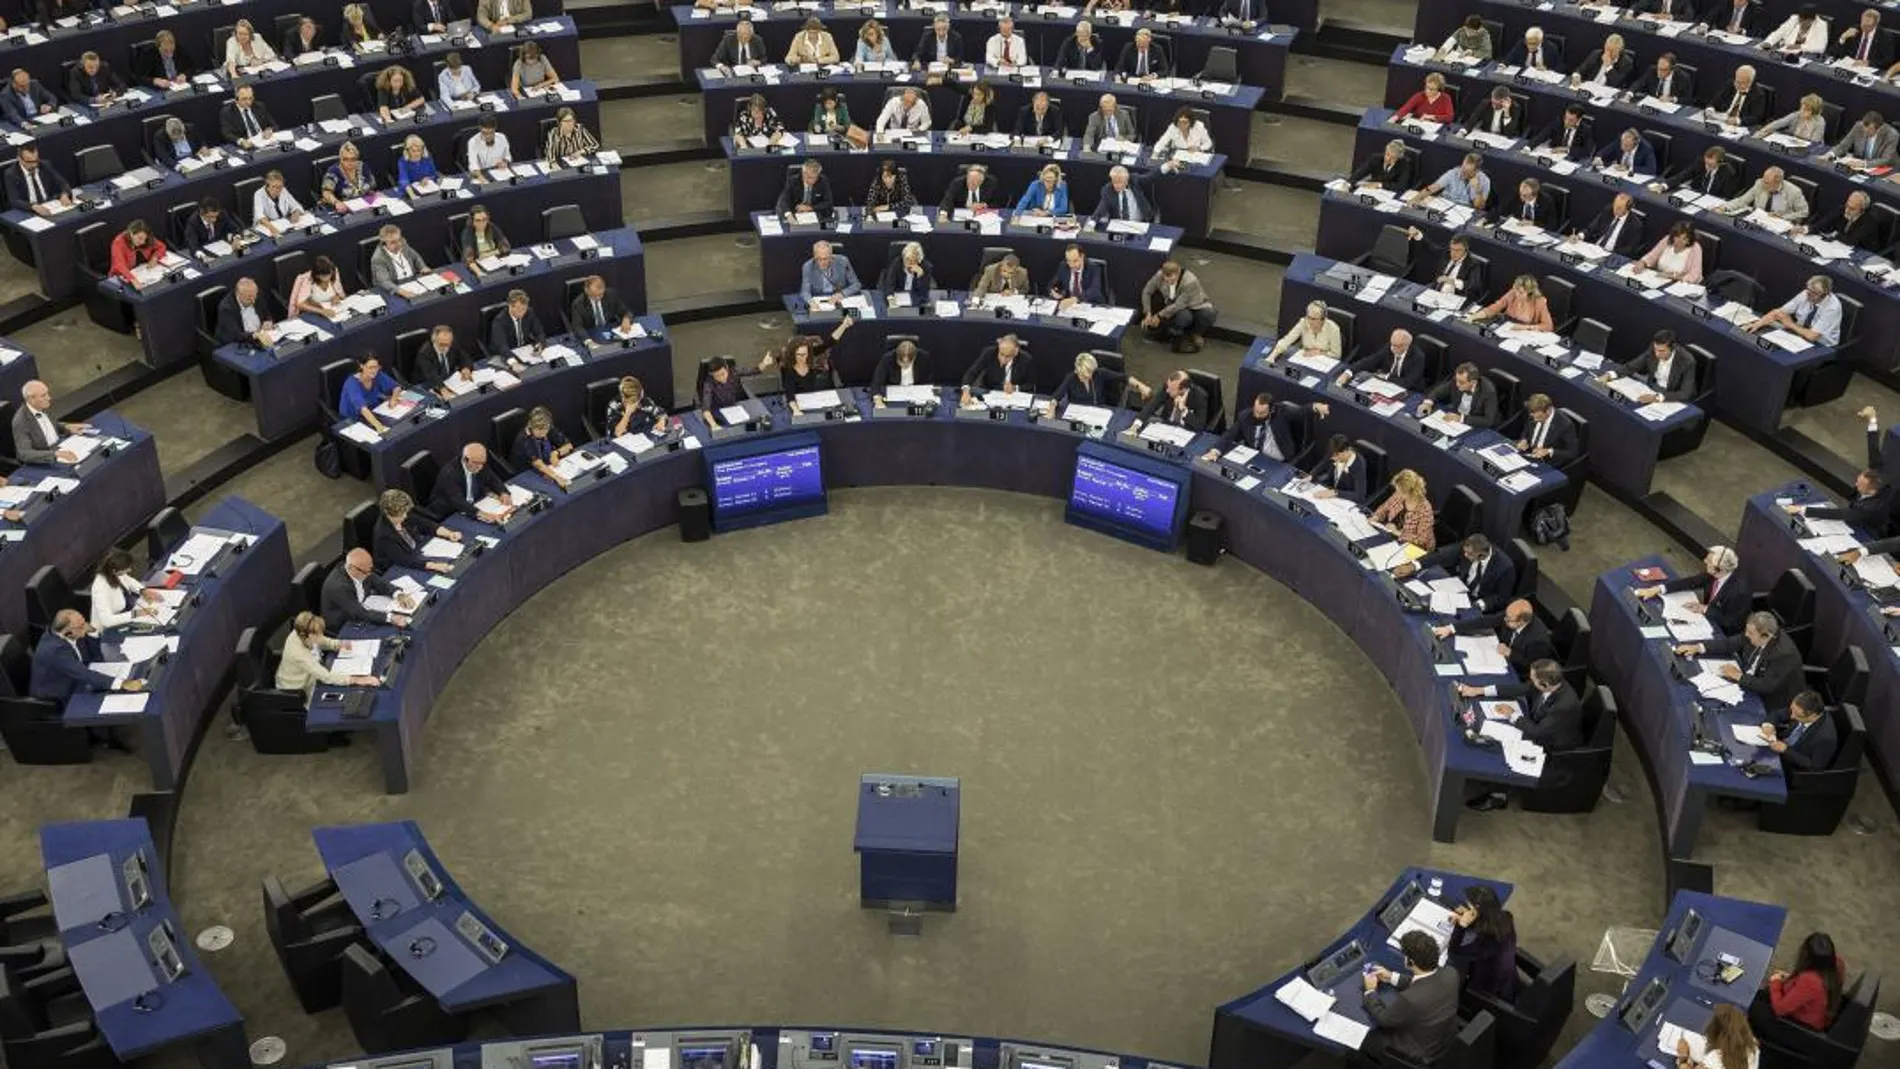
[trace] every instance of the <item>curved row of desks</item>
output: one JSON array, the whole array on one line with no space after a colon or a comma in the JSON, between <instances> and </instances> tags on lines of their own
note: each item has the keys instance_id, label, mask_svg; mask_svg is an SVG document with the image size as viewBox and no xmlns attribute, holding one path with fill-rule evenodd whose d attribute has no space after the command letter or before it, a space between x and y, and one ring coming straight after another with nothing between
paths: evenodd
<instances>
[{"instance_id":1,"label":"curved row of desks","mask_svg":"<svg viewBox=\"0 0 1900 1069\"><path fill-rule=\"evenodd\" d=\"M51 902L66 955L94 1015L96 1030L123 1063L170 1049L189 1048L206 1069L245 1069L251 1064L243 1019L201 962L171 900L163 863L143 818L54 824L40 828L40 843Z\"/></svg>"},{"instance_id":2,"label":"curved row of desks","mask_svg":"<svg viewBox=\"0 0 1900 1069\"><path fill-rule=\"evenodd\" d=\"M1735 690L1742 700L1731 705L1702 695L1693 681L1697 667L1672 653L1676 643L1704 641L1695 621L1672 620L1659 600L1644 602L1631 591L1653 583L1635 576L1638 569L1657 569L1672 579L1674 574L1661 556L1651 556L1601 574L1594 585L1589 613L1592 630L1592 667L1598 680L1619 696L1627 732L1649 779L1658 808L1666 858L1693 858L1702 819L1712 798L1730 798L1765 804L1784 804L1789 796L1779 756L1765 747L1743 744L1735 729L1754 729L1782 711L1765 709L1759 696ZM1706 730L1698 731L1697 707L1707 711Z\"/></svg>"},{"instance_id":3,"label":"curved row of desks","mask_svg":"<svg viewBox=\"0 0 1900 1069\"><path fill-rule=\"evenodd\" d=\"M475 903L449 872L413 821L314 828L311 835L325 868L369 940L395 968L407 974L448 1013L460 1016L488 1012L512 1033L527 1035L560 1033L580 1028L577 979L518 942Z\"/></svg>"},{"instance_id":4,"label":"curved row of desks","mask_svg":"<svg viewBox=\"0 0 1900 1069\"><path fill-rule=\"evenodd\" d=\"M149 147L146 120L170 114L190 124L197 143L214 143L228 84L222 82L217 89L202 93L186 90L161 95L154 88L146 102L119 106L82 124L48 126L30 131L33 141L45 147L45 158L70 181L78 182L73 155L92 145L111 144L128 170L143 166ZM206 195L214 185L183 180L168 168L160 168L165 181L109 190L113 203L103 210L65 213L68 225L42 230L42 220L13 208L0 217L12 238L22 239L33 256L42 290L56 300L81 288L75 272L76 245L71 260L59 254L70 250L55 236L97 219L109 222L114 232L142 212L158 218L174 204ZM258 99L285 130L311 121L311 99L332 94L342 97L350 111L367 105L358 90L358 80L388 64L368 61L352 66L310 66L253 82ZM507 47L471 50L465 57L485 88L505 90L512 59ZM536 37L566 55L566 63L555 69L578 75L578 43L571 21L562 20L562 31ZM444 43L402 59L418 79L432 91L435 79L426 64L452 50ZM462 111L449 118L458 126L475 126L476 111ZM539 154L540 140L537 135L530 150L525 143L516 150L518 158ZM410 124L396 124L384 132L393 140L399 140ZM254 165L242 177L260 177L267 168ZM308 190L292 190L303 201ZM96 197L107 194L104 188L92 191Z\"/></svg>"},{"instance_id":5,"label":"curved row of desks","mask_svg":"<svg viewBox=\"0 0 1900 1069\"><path fill-rule=\"evenodd\" d=\"M7 477L7 487L37 489L15 506L26 513L21 523L0 519L0 588L7 592L0 600L0 632L23 635L27 626L25 589L39 567L52 565L70 580L90 573L106 550L145 523L167 500L155 443L151 434L108 411L89 417L94 447L80 464L26 464Z\"/></svg>"},{"instance_id":6,"label":"curved row of desks","mask_svg":"<svg viewBox=\"0 0 1900 1069\"><path fill-rule=\"evenodd\" d=\"M518 385L458 396L445 403L433 402L403 420L385 421L390 430L369 443L351 442L346 446L367 452L370 482L378 491L402 484L401 462L422 449L437 457L452 457L468 442L489 442L495 416L512 409L550 408L557 427L570 428L580 437L587 402L586 387L593 382L632 376L640 379L648 395L669 411L673 406L673 354L671 341L657 315L637 318L645 336L627 341L560 335L549 338L549 351L557 347L573 355L527 366L518 376ZM332 429L340 433L353 421L344 421Z\"/></svg>"},{"instance_id":7,"label":"curved row of desks","mask_svg":"<svg viewBox=\"0 0 1900 1069\"><path fill-rule=\"evenodd\" d=\"M51 88L65 84L63 64L85 51L96 51L122 76L130 76L130 54L137 43L151 40L160 29L170 30L178 39L181 53L201 67L222 64L223 55L209 53L214 31L244 18L250 21L275 49L282 45L282 35L275 31L276 19L310 12L309 6L299 0L184 0L163 5L126 6L122 12L88 11L73 27L26 25L11 19L6 33L0 36L0 69L26 68L34 78ZM366 0L375 24L386 31L410 24L413 8L406 0ZM559 0L538 0L533 4L537 18L558 18L563 8ZM320 40L334 41L341 19L334 16L322 20ZM465 16L471 12L463 5L461 13Z\"/></svg>"},{"instance_id":8,"label":"curved row of desks","mask_svg":"<svg viewBox=\"0 0 1900 1069\"><path fill-rule=\"evenodd\" d=\"M922 204L936 205L967 163L983 163L1003 190L1022 191L1052 161L1063 167L1073 195L1081 197L1076 209L1092 211L1113 166L1125 165L1134 177L1148 180L1147 191L1161 222L1198 236L1209 233L1214 184L1228 157L1216 154L1209 163L1189 166L1176 173L1161 174L1147 147L1133 157L1081 152L1080 138L1049 149L1015 144L1005 148L990 148L935 132L915 140L909 147L899 143L876 144L869 150L842 150L829 143L776 151L736 147L729 136L720 141L731 172L730 205L733 218L746 219L755 211L774 211L790 169L806 158L819 160L840 204L858 204L885 160L893 161L907 169L911 188Z\"/></svg>"},{"instance_id":9,"label":"curved row of desks","mask_svg":"<svg viewBox=\"0 0 1900 1069\"><path fill-rule=\"evenodd\" d=\"M479 557L464 553L451 576L407 575L429 600L418 609L405 640L393 644L395 629L351 624L344 637L383 639L375 664L386 683L372 693L366 718L347 717L348 689L314 702L305 722L311 732L356 731L374 737L387 791L406 792L419 768L425 723L443 686L494 625L554 579L607 549L674 523L678 492L702 486L707 476L697 455L708 435L695 415L686 417L688 441L676 451L643 447L639 456L607 442L592 447L620 472L576 481L567 493L532 472L512 482L547 502L541 512L523 512L501 529L455 517L448 524L465 532L465 546L485 536L493 542ZM1192 468L1191 505L1224 515L1229 552L1309 600L1365 650L1398 693L1422 750L1431 786L1434 838L1452 839L1468 782L1525 786L1537 781L1511 771L1499 751L1465 745L1455 719L1463 709L1445 678L1462 674L1452 654L1430 637L1427 618L1407 613L1394 581L1371 567L1347 537L1307 507L1295 513L1277 491L1291 469L1258 459L1259 473L1194 459L1215 439L1205 434L1169 463ZM772 415L772 433L815 430L821 441L826 486L943 485L1001 489L1063 499L1069 492L1082 435L1065 419L1032 421L1021 411L1002 419L959 417L951 391L933 414L913 416L898 408L875 415L868 398L853 390L853 420L795 419L775 400L761 410ZM1117 412L1102 437L1119 444L1133 413ZM1156 456L1133 442L1134 455Z\"/></svg>"},{"instance_id":10,"label":"curved row of desks","mask_svg":"<svg viewBox=\"0 0 1900 1069\"><path fill-rule=\"evenodd\" d=\"M1833 557L1818 555L1801 546L1804 535L1794 530L1777 499L1812 502L1820 498L1807 483L1795 482L1751 496L1744 509L1736 549L1741 561L1740 575L1756 590L1769 590L1782 572L1795 568L1810 580L1817 596L1808 664L1831 665L1847 646L1858 646L1866 656L1870 672L1867 695L1860 710L1866 731L1866 752L1884 784L1894 784L1900 771L1900 623L1881 615L1880 606L1859 582L1843 579L1844 568ZM1862 545L1874 539L1865 531L1853 532Z\"/></svg>"},{"instance_id":11,"label":"curved row of desks","mask_svg":"<svg viewBox=\"0 0 1900 1069\"><path fill-rule=\"evenodd\" d=\"M881 113L887 93L906 84L920 89L935 128L948 129L960 125L960 109L971 85L981 78L994 88L993 118L997 130L1013 133L1020 110L1029 106L1038 91L1047 91L1070 136L1081 136L1103 93L1116 94L1118 106L1135 111L1136 140L1152 146L1183 107L1207 111L1206 127L1216 151L1235 159L1249 160L1254 112L1266 94L1257 82L1197 85L1120 83L1102 72L1071 72L1058 77L1054 70L1033 76L976 66L935 86L926 86L922 74L905 73L888 78L876 73L777 73L760 85L752 77L726 76L711 68L696 73L704 99L704 131L708 145L729 134L743 102L756 93L765 97L791 131L804 130L822 88L831 87L842 96L857 125L869 131Z\"/></svg>"},{"instance_id":12,"label":"curved row of desks","mask_svg":"<svg viewBox=\"0 0 1900 1069\"><path fill-rule=\"evenodd\" d=\"M1168 258L1183 234L1179 227L1154 225L1137 234L1095 229L1084 216L1079 230L1055 230L1053 218L988 211L976 219L942 218L932 206L925 205L897 218L871 218L858 209L839 212L837 223L829 228L814 224L788 224L771 212L754 212L751 223L761 242L762 293L799 293L801 269L814 241L824 239L849 258L866 290L877 288L882 271L905 242L921 243L936 280L942 288L961 289L973 283L982 268L986 248L1008 246L1017 255L1039 294L1064 265L1067 245L1080 245L1086 257L1104 260L1109 293L1120 299L1107 302L1135 306L1142 288Z\"/></svg>"},{"instance_id":13,"label":"curved row of desks","mask_svg":"<svg viewBox=\"0 0 1900 1069\"><path fill-rule=\"evenodd\" d=\"M199 296L217 286L232 287L241 277L253 278L265 292L276 289L276 257L301 251L311 260L322 254L367 285L367 270L358 266L383 224L398 224L409 244L430 264L446 259L452 217L466 214L476 202L488 207L492 221L524 251L543 236L543 209L564 203L578 206L588 229L605 229L621 215L621 175L616 156L611 162L597 162L480 189L479 197L451 197L411 204L381 204L371 210L343 214L323 213L321 226L258 242L239 256L229 256L201 266L188 267L157 285L134 291L115 278L100 284L101 291L127 303L142 332L146 354L161 366L191 360L199 351L199 332L209 328ZM619 292L633 309L645 309L644 273L634 273ZM312 418L315 410L306 410L301 418Z\"/></svg>"},{"instance_id":14,"label":"curved row of desks","mask_svg":"<svg viewBox=\"0 0 1900 1069\"><path fill-rule=\"evenodd\" d=\"M594 243L587 256L568 238L549 244L558 256L523 266L519 275L501 269L482 274L459 262L434 269L435 276L453 280L449 287L413 299L385 292L386 307L378 314L352 316L339 326L314 313L301 318L321 331L316 340L264 350L227 344L214 351L212 360L242 378L257 420L258 436L268 440L295 433L321 418L324 405L337 405L338 398L324 396L323 367L335 361L375 354L390 366L397 346L412 348L427 340L427 334L403 337L441 324L455 328L457 345L474 354L481 348L481 309L490 304L505 304L510 290L525 290L545 329L559 335L570 283L598 274L634 308L644 307L642 249L634 231L624 228L589 234ZM526 192L514 203L530 211L542 202L529 200Z\"/></svg>"},{"instance_id":15,"label":"curved row of desks","mask_svg":"<svg viewBox=\"0 0 1900 1069\"><path fill-rule=\"evenodd\" d=\"M1527 519L1538 503L1556 496L1569 481L1564 472L1538 461L1510 475L1480 452L1511 443L1495 429L1472 429L1449 445L1427 434L1414 415L1423 396L1408 393L1396 412L1361 402L1356 389L1334 384L1341 367L1322 374L1284 359L1271 364L1265 362L1273 344L1270 338L1256 339L1241 366L1236 411L1262 392L1308 406L1319 402L1329 406L1329 416L1313 421L1315 440L1335 432L1381 446L1388 454L1387 477L1410 466L1425 478L1432 496L1441 503L1454 485L1464 484L1477 493L1484 505L1483 532L1500 545L1523 534ZM1322 300L1333 306L1360 308L1342 287L1342 273L1326 274L1327 262L1302 254L1289 267L1282 288L1281 318L1290 325L1301 316L1308 301ZM1503 412L1499 425L1515 413ZM1462 359L1467 346L1453 352Z\"/></svg>"},{"instance_id":16,"label":"curved row of desks","mask_svg":"<svg viewBox=\"0 0 1900 1069\"><path fill-rule=\"evenodd\" d=\"M1626 262L1615 255L1589 271L1565 262L1554 246L1531 247L1506 232L1472 223L1454 228L1429 218L1425 211L1411 206L1396 212L1383 211L1350 195L1329 191L1322 200L1317 246L1321 254L1348 258L1369 252L1384 225L1416 226L1441 248L1454 231L1469 238L1471 252L1490 262L1490 292L1480 298L1485 304L1506 291L1515 277L1555 275L1573 284L1575 295L1570 314L1598 320L1610 328L1620 353L1604 355L1629 359L1642 351L1658 328L1674 330L1678 343L1700 345L1714 355L1719 369L1713 402L1716 413L1740 427L1768 435L1778 428L1798 375L1841 357L1844 350L1816 342L1799 353L1773 345L1764 335L1748 335L1735 324L1711 314L1722 303L1707 296L1683 297L1628 284L1610 265ZM1766 293L1758 313L1786 302L1798 292Z\"/></svg>"},{"instance_id":17,"label":"curved row of desks","mask_svg":"<svg viewBox=\"0 0 1900 1069\"><path fill-rule=\"evenodd\" d=\"M76 693L64 703L63 722L73 729L125 728L135 734L157 791L177 790L196 736L213 714L231 668L230 654L244 628L271 629L283 615L292 568L285 522L233 495L211 508L162 562L154 561L144 581L147 588L165 588L182 602L164 625L136 624L110 628L102 638L107 661L130 665L128 676L144 680L145 690L136 694Z\"/></svg>"},{"instance_id":18,"label":"curved row of desks","mask_svg":"<svg viewBox=\"0 0 1900 1069\"><path fill-rule=\"evenodd\" d=\"M1026 4L978 9L964 3L892 4L879 1L866 4L824 3L811 10L791 8L778 17L753 13L754 29L772 61L782 60L806 17L820 17L846 57L852 54L860 27L872 17L885 27L894 51L907 62L939 11L949 14L953 31L962 37L965 59L979 59L1003 9L1013 14L1016 31L1027 43L1029 60L1053 63L1060 43L1071 35L1080 15L1073 9L1033 8ZM1298 29L1315 29L1317 0L1278 0L1255 8L1269 13L1280 25L1261 25L1248 32L1232 31L1207 18L1152 19L1144 12L1098 13L1088 18L1109 64L1114 65L1122 47L1132 41L1136 29L1146 27L1173 41L1167 53L1178 69L1191 75L1204 69L1211 47L1234 47L1242 83L1269 90L1269 99L1279 99L1284 88L1286 57ZM695 71L709 66L722 38L738 23L737 13L704 11L678 4L669 7L679 31L680 75L689 83Z\"/></svg>"}]
</instances>

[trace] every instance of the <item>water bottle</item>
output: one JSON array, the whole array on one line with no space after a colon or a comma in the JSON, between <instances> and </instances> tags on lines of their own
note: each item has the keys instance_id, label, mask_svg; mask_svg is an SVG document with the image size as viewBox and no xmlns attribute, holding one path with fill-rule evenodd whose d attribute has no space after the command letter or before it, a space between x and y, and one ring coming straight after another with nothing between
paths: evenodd
<instances>
[{"instance_id":1,"label":"water bottle","mask_svg":"<svg viewBox=\"0 0 1900 1069\"><path fill-rule=\"evenodd\" d=\"M1431 899L1436 900L1441 898L1443 893L1443 878L1438 876L1433 876L1430 881L1429 885L1428 894Z\"/></svg>"}]
</instances>

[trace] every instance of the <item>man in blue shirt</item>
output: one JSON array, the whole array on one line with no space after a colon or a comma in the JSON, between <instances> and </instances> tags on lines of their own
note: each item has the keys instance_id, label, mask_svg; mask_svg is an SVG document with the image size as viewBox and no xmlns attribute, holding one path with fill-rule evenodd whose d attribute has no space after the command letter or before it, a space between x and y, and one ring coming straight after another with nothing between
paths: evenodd
<instances>
[{"instance_id":1,"label":"man in blue shirt","mask_svg":"<svg viewBox=\"0 0 1900 1069\"><path fill-rule=\"evenodd\" d=\"M380 434L387 432L387 427L375 414L374 409L386 401L401 388L395 379L381 369L379 360L374 356L367 356L360 362L357 370L342 386L339 407L340 416L345 420L360 419Z\"/></svg>"},{"instance_id":2,"label":"man in blue shirt","mask_svg":"<svg viewBox=\"0 0 1900 1069\"><path fill-rule=\"evenodd\" d=\"M1450 202L1482 211L1491 195L1491 180L1482 170L1482 157L1476 153L1467 153L1459 167L1445 171L1437 180L1420 191L1425 196L1442 196Z\"/></svg>"},{"instance_id":3,"label":"man in blue shirt","mask_svg":"<svg viewBox=\"0 0 1900 1069\"><path fill-rule=\"evenodd\" d=\"M1842 320L1842 304L1832 292L1831 279L1823 275L1816 275L1809 279L1803 291L1785 303L1744 326L1743 330L1753 333L1770 326L1782 326L1810 343L1834 346L1839 345Z\"/></svg>"},{"instance_id":4,"label":"man in blue shirt","mask_svg":"<svg viewBox=\"0 0 1900 1069\"><path fill-rule=\"evenodd\" d=\"M813 244L811 258L802 265L800 295L808 302L817 299L833 299L857 295L862 289L861 283L848 259L835 255L829 242L821 240Z\"/></svg>"}]
</instances>

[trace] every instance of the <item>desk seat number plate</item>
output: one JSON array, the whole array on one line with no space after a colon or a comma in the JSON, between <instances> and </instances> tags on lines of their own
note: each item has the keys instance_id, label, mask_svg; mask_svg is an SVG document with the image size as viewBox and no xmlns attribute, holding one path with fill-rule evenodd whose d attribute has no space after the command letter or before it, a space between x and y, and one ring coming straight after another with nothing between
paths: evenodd
<instances>
[{"instance_id":1,"label":"desk seat number plate","mask_svg":"<svg viewBox=\"0 0 1900 1069\"><path fill-rule=\"evenodd\" d=\"M455 922L455 930L470 943L492 964L499 963L508 952L509 946L498 937L471 913L463 912Z\"/></svg>"}]
</instances>

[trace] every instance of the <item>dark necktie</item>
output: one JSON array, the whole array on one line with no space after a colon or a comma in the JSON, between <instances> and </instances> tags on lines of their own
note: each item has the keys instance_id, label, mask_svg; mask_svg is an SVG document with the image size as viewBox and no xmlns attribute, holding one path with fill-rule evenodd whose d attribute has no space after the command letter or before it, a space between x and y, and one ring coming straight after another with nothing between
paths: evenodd
<instances>
[{"instance_id":1,"label":"dark necktie","mask_svg":"<svg viewBox=\"0 0 1900 1069\"><path fill-rule=\"evenodd\" d=\"M1121 218L1125 220L1131 219L1133 214L1132 204L1129 192L1127 190L1123 190L1120 195Z\"/></svg>"},{"instance_id":2,"label":"dark necktie","mask_svg":"<svg viewBox=\"0 0 1900 1069\"><path fill-rule=\"evenodd\" d=\"M516 345L517 348L525 344L524 329L524 324L522 319L513 319Z\"/></svg>"},{"instance_id":3,"label":"dark necktie","mask_svg":"<svg viewBox=\"0 0 1900 1069\"><path fill-rule=\"evenodd\" d=\"M1523 206L1523 218L1528 221L1534 220L1535 214L1535 207L1534 202L1525 202Z\"/></svg>"},{"instance_id":4,"label":"dark necktie","mask_svg":"<svg viewBox=\"0 0 1900 1069\"><path fill-rule=\"evenodd\" d=\"M1071 297L1079 297L1082 290L1081 271L1078 269L1072 271L1072 276L1070 290Z\"/></svg>"},{"instance_id":5,"label":"dark necktie","mask_svg":"<svg viewBox=\"0 0 1900 1069\"><path fill-rule=\"evenodd\" d=\"M1860 62L1865 63L1869 52L1872 35L1868 34L1862 34L1860 45L1856 53L1856 59Z\"/></svg>"},{"instance_id":6,"label":"dark necktie","mask_svg":"<svg viewBox=\"0 0 1900 1069\"><path fill-rule=\"evenodd\" d=\"M1136 71L1136 76L1141 76L1147 74L1147 53L1144 51L1138 51L1137 55L1138 59Z\"/></svg>"},{"instance_id":7,"label":"dark necktie","mask_svg":"<svg viewBox=\"0 0 1900 1069\"><path fill-rule=\"evenodd\" d=\"M249 108L241 108L240 110L248 136L255 138L262 132L255 119L252 112Z\"/></svg>"},{"instance_id":8,"label":"dark necktie","mask_svg":"<svg viewBox=\"0 0 1900 1069\"><path fill-rule=\"evenodd\" d=\"M29 194L29 202L33 204L44 203L46 199L39 172L37 168L32 171L26 172L26 178Z\"/></svg>"},{"instance_id":9,"label":"dark necktie","mask_svg":"<svg viewBox=\"0 0 1900 1069\"><path fill-rule=\"evenodd\" d=\"M1800 325L1804 328L1811 328L1814 320L1818 311L1818 305L1810 301L1807 308L1802 314L1800 320Z\"/></svg>"},{"instance_id":10,"label":"dark necktie","mask_svg":"<svg viewBox=\"0 0 1900 1069\"><path fill-rule=\"evenodd\" d=\"M405 524L396 525L396 531L407 547L414 549L416 544Z\"/></svg>"},{"instance_id":11,"label":"dark necktie","mask_svg":"<svg viewBox=\"0 0 1900 1069\"><path fill-rule=\"evenodd\" d=\"M1389 374L1395 381L1401 375L1402 371L1404 357L1404 353L1394 354Z\"/></svg>"},{"instance_id":12,"label":"dark necktie","mask_svg":"<svg viewBox=\"0 0 1900 1069\"><path fill-rule=\"evenodd\" d=\"M602 303L598 298L592 301L596 324L596 328L600 328L605 326L605 320L604 311Z\"/></svg>"},{"instance_id":13,"label":"dark necktie","mask_svg":"<svg viewBox=\"0 0 1900 1069\"><path fill-rule=\"evenodd\" d=\"M1529 57L1529 65L1536 69L1542 69L1541 52L1541 47L1531 50Z\"/></svg>"}]
</instances>

